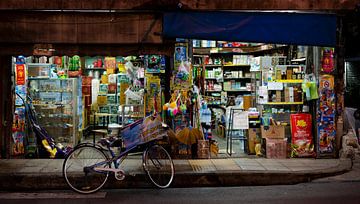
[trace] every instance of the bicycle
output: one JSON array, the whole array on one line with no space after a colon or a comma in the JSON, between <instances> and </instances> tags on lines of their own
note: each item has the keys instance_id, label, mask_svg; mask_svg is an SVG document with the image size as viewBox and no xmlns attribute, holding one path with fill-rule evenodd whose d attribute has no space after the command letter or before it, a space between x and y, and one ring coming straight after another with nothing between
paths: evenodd
<instances>
[{"instance_id":1,"label":"bicycle","mask_svg":"<svg viewBox=\"0 0 360 204\"><path fill-rule=\"evenodd\" d=\"M114 173L115 179L120 181L125 179L125 172L119 167L129 153L140 146L145 146L142 156L142 166L148 177L153 184L159 188L165 188L169 187L173 180L175 172L173 161L166 149L157 143L161 139L167 136L167 130L168 126L160 121L156 116L150 116L139 120L123 128L121 131L122 138L118 138L111 141L107 139L101 139L98 143L102 144L83 143L76 146L65 158L63 165L63 176L70 188L79 193L87 194L96 192L102 188L108 179L110 172ZM120 151L119 155L115 155L111 147L120 147L125 146L124 151ZM106 147L105 150L101 145Z\"/></svg>"}]
</instances>

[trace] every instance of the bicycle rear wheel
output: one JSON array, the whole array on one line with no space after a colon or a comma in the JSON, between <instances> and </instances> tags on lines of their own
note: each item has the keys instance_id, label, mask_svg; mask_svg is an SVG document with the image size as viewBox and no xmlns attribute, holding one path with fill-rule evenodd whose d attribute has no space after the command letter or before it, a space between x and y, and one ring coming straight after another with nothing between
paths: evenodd
<instances>
[{"instance_id":1,"label":"bicycle rear wheel","mask_svg":"<svg viewBox=\"0 0 360 204\"><path fill-rule=\"evenodd\" d=\"M152 145L146 149L143 155L143 167L149 178L154 185L160 188L165 188L169 187L174 177L174 165L172 160L169 154L162 146L158 145Z\"/></svg>"},{"instance_id":2,"label":"bicycle rear wheel","mask_svg":"<svg viewBox=\"0 0 360 204\"><path fill-rule=\"evenodd\" d=\"M91 166L101 162L105 162L109 157L101 150L91 145L84 145L76 148L72 151L69 154L65 159L63 165L63 176L68 184L74 191L85 194L93 193L99 190L106 182L108 178L109 172L107 171L95 171ZM112 165L109 163L103 163L100 167L109 167Z\"/></svg>"}]
</instances>

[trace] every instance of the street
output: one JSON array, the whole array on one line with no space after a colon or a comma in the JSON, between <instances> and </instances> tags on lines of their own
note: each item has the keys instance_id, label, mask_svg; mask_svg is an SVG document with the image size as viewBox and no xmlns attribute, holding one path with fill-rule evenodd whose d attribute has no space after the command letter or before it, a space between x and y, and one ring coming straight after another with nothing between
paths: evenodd
<instances>
[{"instance_id":1,"label":"street","mask_svg":"<svg viewBox=\"0 0 360 204\"><path fill-rule=\"evenodd\" d=\"M183 188L155 189L112 189L102 190L97 193L88 195L83 195L70 191L48 191L26 192L0 192L0 204L11 203L15 204L20 203L49 203L53 204L66 202L68 204L75 203L79 204L84 203L124 203L128 204L149 203L170 203L174 204L181 203L204 203L208 204L233 203L306 203L360 203L360 182L319 182L305 183L294 185L268 186L253 186L231 187L195 188Z\"/></svg>"}]
</instances>

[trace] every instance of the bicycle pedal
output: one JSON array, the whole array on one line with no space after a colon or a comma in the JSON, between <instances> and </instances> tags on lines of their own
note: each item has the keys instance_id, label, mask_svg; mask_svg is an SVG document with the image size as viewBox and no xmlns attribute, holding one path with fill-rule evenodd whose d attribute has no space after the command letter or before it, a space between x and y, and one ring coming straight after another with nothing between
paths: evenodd
<instances>
[{"instance_id":1,"label":"bicycle pedal","mask_svg":"<svg viewBox=\"0 0 360 204\"><path fill-rule=\"evenodd\" d=\"M114 170L114 175L116 180L121 181L125 179L125 172L123 170L119 169L115 171Z\"/></svg>"}]
</instances>

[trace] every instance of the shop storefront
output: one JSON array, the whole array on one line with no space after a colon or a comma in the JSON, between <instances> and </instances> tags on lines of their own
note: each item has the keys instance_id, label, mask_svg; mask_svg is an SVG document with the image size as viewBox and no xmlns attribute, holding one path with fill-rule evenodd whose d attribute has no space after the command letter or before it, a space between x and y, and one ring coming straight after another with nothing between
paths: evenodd
<instances>
[{"instance_id":1,"label":"shop storefront","mask_svg":"<svg viewBox=\"0 0 360 204\"><path fill-rule=\"evenodd\" d=\"M213 158L254 155L272 158L336 156L336 117L335 89L336 57L336 16L327 14L305 15L304 14L254 13L216 12L195 14L194 13L164 13L163 36L170 38L182 37L175 45L170 58L160 55L118 56L114 55L94 56L76 55L60 56L13 57L13 71L16 75L15 80L15 92L24 98L30 95L40 123L54 139L64 147L72 147L80 142L90 142L107 134L94 130L107 128L115 124L123 126L156 110L161 113L162 119L170 125L174 131L175 142L170 145L174 158ZM10 152L11 157L37 158L35 137L27 132L28 123L25 123L24 108L18 96L14 105L15 109ZM199 18L209 20L210 22L199 21Z\"/></svg>"},{"instance_id":2,"label":"shop storefront","mask_svg":"<svg viewBox=\"0 0 360 204\"><path fill-rule=\"evenodd\" d=\"M191 53L189 58L192 63L193 83L200 90L194 95L199 95L199 121L193 121L192 125L200 123L206 141L205 146L211 149L204 155L201 151L196 155L201 158L228 156L245 156L254 154L270 158L309 157L335 157L337 153L336 138L337 111L342 109L341 104L337 106L336 102L335 85L336 73L336 53L334 49L336 42L336 16L327 14L281 13L270 13L203 12L171 12L165 14L164 23L164 35L168 37L178 37L185 38ZM175 67L181 68L182 64L175 61ZM183 49L181 45L177 46L179 52ZM197 143L199 148L205 145Z\"/></svg>"},{"instance_id":3,"label":"shop storefront","mask_svg":"<svg viewBox=\"0 0 360 204\"><path fill-rule=\"evenodd\" d=\"M53 56L29 57L19 56L13 58L13 67L15 74L15 95L16 93L14 120L12 130L11 155L15 157L36 158L56 158L56 152L49 155L49 151L41 152L52 145L44 144L47 138L52 138L56 146L64 150L71 148L80 143L98 141L99 137L118 136L107 131L113 128L116 132L118 128L122 127L148 115L155 111L160 112L160 106L154 106L161 103L161 98L164 94L161 87L166 85L166 81L160 79L165 79L166 57L162 55L148 55L120 57L89 56L81 57L77 55L71 57L65 56ZM23 99L27 103L25 107ZM156 103L153 102L156 96Z\"/></svg>"}]
</instances>

